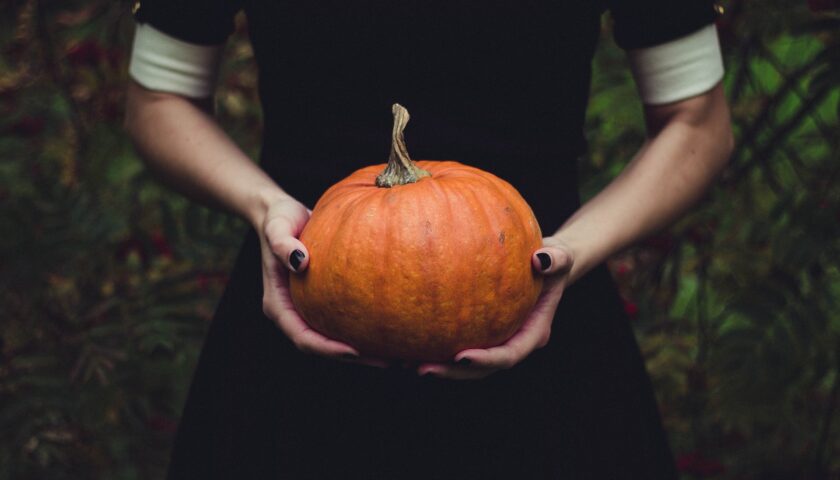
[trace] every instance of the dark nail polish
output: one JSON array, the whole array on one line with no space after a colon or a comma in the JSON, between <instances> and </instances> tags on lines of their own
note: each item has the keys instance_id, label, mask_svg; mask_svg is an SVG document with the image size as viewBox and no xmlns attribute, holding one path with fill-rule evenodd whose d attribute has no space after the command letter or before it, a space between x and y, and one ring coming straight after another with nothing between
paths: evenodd
<instances>
[{"instance_id":1,"label":"dark nail polish","mask_svg":"<svg viewBox=\"0 0 840 480\"><path fill-rule=\"evenodd\" d=\"M290 254L289 262L293 270L297 271L302 261L305 257L305 255L300 249L296 249Z\"/></svg>"},{"instance_id":2,"label":"dark nail polish","mask_svg":"<svg viewBox=\"0 0 840 480\"><path fill-rule=\"evenodd\" d=\"M467 366L471 364L472 362L472 360L468 358L464 357L457 361L457 363L458 365Z\"/></svg>"},{"instance_id":3,"label":"dark nail polish","mask_svg":"<svg viewBox=\"0 0 840 480\"><path fill-rule=\"evenodd\" d=\"M540 263L541 269L544 271L550 268L551 264L551 258L547 253L541 252L536 254Z\"/></svg>"}]
</instances>

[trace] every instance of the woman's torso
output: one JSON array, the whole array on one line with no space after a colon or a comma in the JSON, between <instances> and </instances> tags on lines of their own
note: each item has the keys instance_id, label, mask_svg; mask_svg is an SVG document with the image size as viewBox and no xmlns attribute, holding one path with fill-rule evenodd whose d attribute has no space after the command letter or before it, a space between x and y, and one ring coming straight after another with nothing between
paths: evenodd
<instances>
[{"instance_id":1,"label":"woman's torso","mask_svg":"<svg viewBox=\"0 0 840 480\"><path fill-rule=\"evenodd\" d=\"M578 205L575 165L585 146L582 129L589 88L590 64L600 26L601 3L545 0L475 2L462 0L343 1L332 0L315 2L246 2L250 33L260 70L260 91L265 119L262 164L282 187L311 207L325 189L357 168L387 160L392 119L390 105L398 101L413 115L405 133L410 154L416 159L451 159L486 169L511 182L531 204L545 232L553 232Z\"/></svg>"},{"instance_id":2,"label":"woman's torso","mask_svg":"<svg viewBox=\"0 0 840 480\"><path fill-rule=\"evenodd\" d=\"M213 322L183 417L170 474L173 478L675 478L650 387L618 297L605 269L600 267L567 290L555 316L551 341L514 368L475 382L455 382L419 376L411 369L374 369L301 354L261 312L262 283L259 242L253 230L247 236ZM570 0L472 1L460 0L244 1L250 32L260 70L260 92L265 119L262 164L285 190L309 206L331 185L358 168L387 160L391 130L391 103L400 102L413 114L405 134L410 154L417 159L452 159L488 170L511 182L532 206L545 234L553 232L578 206L576 162L585 147L582 129L589 88L590 64L600 25L601 2L574 2Z\"/></svg>"}]
</instances>

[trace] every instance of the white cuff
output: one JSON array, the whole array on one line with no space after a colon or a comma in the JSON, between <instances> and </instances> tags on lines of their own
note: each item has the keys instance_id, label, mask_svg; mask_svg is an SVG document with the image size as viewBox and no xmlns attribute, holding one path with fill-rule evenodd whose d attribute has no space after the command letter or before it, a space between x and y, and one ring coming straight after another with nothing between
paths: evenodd
<instances>
[{"instance_id":1,"label":"white cuff","mask_svg":"<svg viewBox=\"0 0 840 480\"><path fill-rule=\"evenodd\" d=\"M711 24L693 33L669 42L651 47L632 50L628 51L631 68L643 103L651 105L664 104L679 101L708 91L720 81L724 73L722 57L715 25Z\"/></svg>"},{"instance_id":2,"label":"white cuff","mask_svg":"<svg viewBox=\"0 0 840 480\"><path fill-rule=\"evenodd\" d=\"M173 93L195 98L204 98L211 95L215 86L222 45L214 46L206 46L188 43L166 34L147 24L137 24L129 67L129 75L140 84L151 90Z\"/></svg>"}]
</instances>

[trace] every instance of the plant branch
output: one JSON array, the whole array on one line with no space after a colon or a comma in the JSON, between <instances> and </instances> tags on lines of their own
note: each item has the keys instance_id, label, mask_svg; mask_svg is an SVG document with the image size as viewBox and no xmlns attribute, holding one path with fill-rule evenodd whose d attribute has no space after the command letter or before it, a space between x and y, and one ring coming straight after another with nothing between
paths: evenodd
<instances>
[{"instance_id":1,"label":"plant branch","mask_svg":"<svg viewBox=\"0 0 840 480\"><path fill-rule=\"evenodd\" d=\"M830 435L831 424L833 423L833 418L838 397L840 394L840 363L836 367L835 375L825 412L823 418L820 432L815 449L814 460L812 466L812 473L817 474L822 473L824 469L823 463L824 463L825 452L828 446ZM840 359L840 352L835 353Z\"/></svg>"},{"instance_id":2,"label":"plant branch","mask_svg":"<svg viewBox=\"0 0 840 480\"><path fill-rule=\"evenodd\" d=\"M83 120L81 109L72 95L70 85L65 79L61 71L59 62L54 53L54 42L47 23L47 16L41 0L33 0L35 7L35 20L37 33L42 55L43 66L59 92L69 106L70 110L69 120L72 126L76 140L76 155L77 163L87 149L88 130Z\"/></svg>"},{"instance_id":3,"label":"plant branch","mask_svg":"<svg viewBox=\"0 0 840 480\"><path fill-rule=\"evenodd\" d=\"M788 136L799 127L802 121L812 110L818 106L833 89L833 87L825 86L813 94L809 99L805 101L799 110L786 122L776 129L771 139L753 154L750 160L736 167L734 171L726 180L730 183L737 183L752 167L756 162L760 162L772 152L781 146ZM742 146L739 152L743 152L746 147Z\"/></svg>"}]
</instances>

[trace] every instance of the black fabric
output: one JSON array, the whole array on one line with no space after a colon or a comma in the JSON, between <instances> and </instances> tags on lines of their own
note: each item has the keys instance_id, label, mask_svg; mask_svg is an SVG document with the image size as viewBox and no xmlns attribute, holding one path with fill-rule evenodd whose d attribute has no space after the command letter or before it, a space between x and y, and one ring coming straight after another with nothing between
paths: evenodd
<instances>
[{"instance_id":1,"label":"black fabric","mask_svg":"<svg viewBox=\"0 0 840 480\"><path fill-rule=\"evenodd\" d=\"M388 155L392 103L399 102L409 110L412 118L405 133L411 155L416 159L454 159L490 170L523 191L547 231L552 231L577 207L576 161L585 148L582 128L589 85L590 61L599 31L600 8L596 5L533 0L484 2L480 11L470 2L403 0L396 2L377 0L324 0L317 2L263 2L248 6L249 29L257 58L271 59L260 63L260 91L267 130L262 154L264 166L287 190L312 207L323 189L364 165L384 162ZM564 29L557 28L569 14L580 19Z\"/></svg>"},{"instance_id":2,"label":"black fabric","mask_svg":"<svg viewBox=\"0 0 840 480\"><path fill-rule=\"evenodd\" d=\"M218 45L224 43L234 29L233 15L241 9L241 1L221 0L136 0L134 14L135 20L139 23L149 23L159 30L169 35L187 42L204 45Z\"/></svg>"},{"instance_id":3,"label":"black fabric","mask_svg":"<svg viewBox=\"0 0 840 480\"><path fill-rule=\"evenodd\" d=\"M479 381L459 382L417 377L413 371L362 367L300 354L263 313L259 241L254 231L245 238L228 285L215 314L180 423L169 479L474 479L674 479L676 473L651 386L617 291L603 265L568 289L555 317L550 343L516 367ZM387 160L394 101L404 104L413 116L404 135L414 159L453 159L491 171L511 182L533 207L545 235L554 232L578 207L576 161L586 148L582 128L589 89L590 67L606 3L565 0L488 0L480 3L464 0L340 0L259 2L243 0L260 72L260 92L265 122L261 164L284 189L311 207L328 187L357 168ZM214 4L211 10L227 14L205 19L187 12L186 3L144 0L141 19L184 39L219 39L228 34L234 4ZM674 25L655 24L630 10L655 4L642 0L612 5L624 46L632 46L652 38L634 28L655 28L663 38L676 34ZM700 10L684 17L683 34L710 19ZM178 10L182 18L163 18Z\"/></svg>"},{"instance_id":4,"label":"black fabric","mask_svg":"<svg viewBox=\"0 0 840 480\"><path fill-rule=\"evenodd\" d=\"M396 368L386 370L350 365L296 353L289 341L260 312L259 241L252 231L245 239L228 287L217 309L180 424L169 479L449 479L677 479L659 417L651 386L631 330L605 268L601 267L568 289L557 313L551 343L515 368L481 381L459 382L417 377L414 373Z\"/></svg>"},{"instance_id":5,"label":"black fabric","mask_svg":"<svg viewBox=\"0 0 840 480\"><path fill-rule=\"evenodd\" d=\"M713 22L718 15L713 0L608 0L614 21L614 36L617 44L625 49L634 49L648 47L667 42L691 33Z\"/></svg>"}]
</instances>

